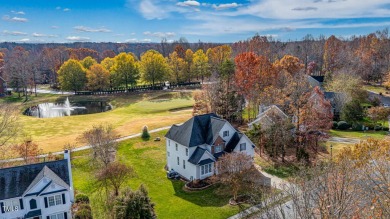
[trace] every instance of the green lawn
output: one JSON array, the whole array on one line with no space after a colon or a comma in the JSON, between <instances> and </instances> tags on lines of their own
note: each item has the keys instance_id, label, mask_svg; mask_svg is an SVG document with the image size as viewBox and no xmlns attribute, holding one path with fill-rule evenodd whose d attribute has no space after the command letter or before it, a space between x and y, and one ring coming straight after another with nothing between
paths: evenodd
<instances>
[{"instance_id":1,"label":"green lawn","mask_svg":"<svg viewBox=\"0 0 390 219\"><path fill-rule=\"evenodd\" d=\"M386 92L390 92L390 90L388 90L384 87L383 86L371 85L365 85L364 84L363 89L370 91L377 92L375 93L380 93L380 91L383 95L388 96L390 96L390 95L386 94Z\"/></svg>"},{"instance_id":2,"label":"green lawn","mask_svg":"<svg viewBox=\"0 0 390 219\"><path fill-rule=\"evenodd\" d=\"M146 125L151 129L172 125L172 124L184 122L192 116L191 108L193 103L192 93L186 92L170 92L160 91L137 94L133 94L113 96L69 96L70 101L91 100L104 100L109 102L113 105L114 109L107 112L94 114L55 118L38 118L21 115L23 111L30 106L43 102L64 101L66 96L59 95L39 94L39 97L32 97L30 101L24 103L22 99L18 99L15 95L11 97L0 100L0 104L12 104L18 106L21 114L20 121L27 135L32 136L34 141L46 152L53 152L62 150L64 144L68 143L74 143L78 145L85 144L78 139L82 132L90 128L94 125L103 124L112 124L119 136L125 136L141 132L142 127Z\"/></svg>"},{"instance_id":3,"label":"green lawn","mask_svg":"<svg viewBox=\"0 0 390 219\"><path fill-rule=\"evenodd\" d=\"M365 139L369 138L382 139L386 136L388 132L384 131L376 131L370 130L365 132L361 131L343 130L332 130L334 129L330 130L330 135L333 137L352 138Z\"/></svg>"},{"instance_id":4,"label":"green lawn","mask_svg":"<svg viewBox=\"0 0 390 219\"><path fill-rule=\"evenodd\" d=\"M184 182L180 181L172 181L167 179L164 167L166 163L166 159L165 142L143 141L138 138L125 141L121 143L118 152L118 159L122 162L132 166L136 170L137 177L130 180L125 184L133 189L137 189L142 182L146 186L152 200L156 205L155 207L158 218L191 218L195 219L210 218L226 218L239 212L239 208L228 205L229 195L225 195L217 185L205 190L194 192L187 192L183 191ZM93 171L87 155L88 151L77 152L72 155L75 159L72 161L73 167L73 179L76 191L88 194L92 199L92 205L93 209L99 208L95 205L98 201L93 199L96 195ZM151 139L164 136L166 131L151 134ZM102 218L95 212L94 218Z\"/></svg>"}]
</instances>

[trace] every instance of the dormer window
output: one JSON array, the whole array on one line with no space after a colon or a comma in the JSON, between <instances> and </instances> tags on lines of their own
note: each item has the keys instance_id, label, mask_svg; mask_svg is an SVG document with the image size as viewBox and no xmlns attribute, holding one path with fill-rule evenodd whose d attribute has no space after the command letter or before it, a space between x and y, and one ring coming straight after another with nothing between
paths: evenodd
<instances>
[{"instance_id":1,"label":"dormer window","mask_svg":"<svg viewBox=\"0 0 390 219\"><path fill-rule=\"evenodd\" d=\"M216 147L215 145L215 153L218 153L222 151L222 146L221 145L217 145Z\"/></svg>"},{"instance_id":2,"label":"dormer window","mask_svg":"<svg viewBox=\"0 0 390 219\"><path fill-rule=\"evenodd\" d=\"M223 131L223 137L225 137L229 136L229 131Z\"/></svg>"}]
</instances>

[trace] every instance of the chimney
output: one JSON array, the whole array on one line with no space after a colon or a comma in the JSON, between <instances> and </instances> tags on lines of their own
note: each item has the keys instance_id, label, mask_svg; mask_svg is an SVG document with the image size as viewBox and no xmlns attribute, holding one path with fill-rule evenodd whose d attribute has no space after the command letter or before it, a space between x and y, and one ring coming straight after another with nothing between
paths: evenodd
<instances>
[{"instance_id":1,"label":"chimney","mask_svg":"<svg viewBox=\"0 0 390 219\"><path fill-rule=\"evenodd\" d=\"M70 200L73 204L74 202L74 190L73 183L72 172L71 165L70 152L69 150L65 150L64 153L64 159L67 160L68 170L69 174L70 190Z\"/></svg>"}]
</instances>

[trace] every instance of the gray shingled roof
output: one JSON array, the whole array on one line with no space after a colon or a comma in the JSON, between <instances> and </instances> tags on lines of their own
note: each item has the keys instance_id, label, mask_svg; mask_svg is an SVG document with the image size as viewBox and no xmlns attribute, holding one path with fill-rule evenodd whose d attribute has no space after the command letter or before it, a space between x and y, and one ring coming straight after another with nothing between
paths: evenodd
<instances>
[{"instance_id":1,"label":"gray shingled roof","mask_svg":"<svg viewBox=\"0 0 390 219\"><path fill-rule=\"evenodd\" d=\"M44 166L42 170L40 172L35 178L28 188L27 188L25 192L26 192L36 185L42 178L47 177L51 179L52 181L53 182L65 188L69 189L69 185L67 184L58 176L49 168L46 166Z\"/></svg>"},{"instance_id":2,"label":"gray shingled roof","mask_svg":"<svg viewBox=\"0 0 390 219\"><path fill-rule=\"evenodd\" d=\"M202 157L206 150L202 148L198 147L197 147L194 152L188 160L188 162L193 163L191 164L197 165Z\"/></svg>"},{"instance_id":3,"label":"gray shingled roof","mask_svg":"<svg viewBox=\"0 0 390 219\"><path fill-rule=\"evenodd\" d=\"M14 167L8 168L0 169L0 200L8 199L22 196L27 189L45 167L49 168L52 172L46 171L46 174L50 174L54 173L64 182L68 185L70 185L69 176L69 172L68 167L67 160L63 159L65 160L54 161L35 164ZM54 180L56 178L51 178Z\"/></svg>"},{"instance_id":4,"label":"gray shingled roof","mask_svg":"<svg viewBox=\"0 0 390 219\"><path fill-rule=\"evenodd\" d=\"M211 144L215 141L218 136L218 134L221 129L226 122L225 120L221 119L215 114L211 113L212 114L207 114L203 115L195 116L180 126L174 125L171 128L165 136L166 137L181 144L185 146L191 147L198 146L204 144Z\"/></svg>"},{"instance_id":5,"label":"gray shingled roof","mask_svg":"<svg viewBox=\"0 0 390 219\"><path fill-rule=\"evenodd\" d=\"M232 152L237 145L240 140L242 136L242 134L238 132L235 132L234 134L226 146L225 151L230 153L231 152Z\"/></svg>"}]
</instances>

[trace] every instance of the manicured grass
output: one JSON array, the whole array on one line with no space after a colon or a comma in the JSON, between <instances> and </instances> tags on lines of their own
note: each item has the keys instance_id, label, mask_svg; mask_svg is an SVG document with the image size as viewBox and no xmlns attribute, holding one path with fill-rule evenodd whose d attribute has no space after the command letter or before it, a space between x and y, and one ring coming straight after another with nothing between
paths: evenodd
<instances>
[{"instance_id":1,"label":"manicured grass","mask_svg":"<svg viewBox=\"0 0 390 219\"><path fill-rule=\"evenodd\" d=\"M385 87L376 85L365 85L364 84L363 89L370 91L377 92L375 93L380 93L380 91L383 95L387 96L390 96L389 94L386 94L386 92L390 92L390 90L387 90Z\"/></svg>"},{"instance_id":2,"label":"manicured grass","mask_svg":"<svg viewBox=\"0 0 390 219\"><path fill-rule=\"evenodd\" d=\"M334 129L330 130L330 135L333 137L351 138L364 139L371 138L369 137L376 139L383 139L388 133L389 132L383 131L376 131L370 130L365 132L361 131L343 130L332 130Z\"/></svg>"},{"instance_id":3,"label":"manicured grass","mask_svg":"<svg viewBox=\"0 0 390 219\"><path fill-rule=\"evenodd\" d=\"M295 175L299 169L299 168L293 165L287 164L276 164L273 162L265 159L257 154L256 154L254 159L255 163L261 167L266 173L276 176L280 178L286 179Z\"/></svg>"},{"instance_id":4,"label":"manicured grass","mask_svg":"<svg viewBox=\"0 0 390 219\"><path fill-rule=\"evenodd\" d=\"M354 144L341 143L333 142L326 142L325 145L326 149L328 153L326 154L324 153L322 154L324 159L330 159L331 155L331 151L330 147L332 144L332 155L333 157L338 155L342 150L342 149L350 147L353 148L354 146Z\"/></svg>"},{"instance_id":5,"label":"manicured grass","mask_svg":"<svg viewBox=\"0 0 390 219\"><path fill-rule=\"evenodd\" d=\"M42 148L44 152L51 152L60 151L66 143L74 143L78 145L86 144L79 140L80 134L95 125L102 124L111 124L119 136L125 136L141 132L142 126L147 125L149 130L183 122L190 118L192 113L191 108L193 104L192 93L168 92L159 91L155 92L114 96L69 96L70 101L91 100L105 100L109 102L113 105L114 109L107 112L94 114L55 118L38 118L21 115L20 119L22 125L26 134L32 136L34 141ZM44 102L63 101L67 96L57 95L44 95L40 94L38 98L34 98L30 101L23 103L18 100L7 104L14 104L19 106L21 114L27 107Z\"/></svg>"},{"instance_id":6,"label":"manicured grass","mask_svg":"<svg viewBox=\"0 0 390 219\"><path fill-rule=\"evenodd\" d=\"M117 153L117 158L122 162L132 166L136 172L137 176L125 183L125 186L129 186L133 189L137 189L142 183L146 186L149 192L150 197L154 203L158 218L191 218L195 219L210 218L226 218L235 214L240 211L238 207L233 207L227 204L230 196L223 192L221 194L221 188L215 185L203 191L187 192L183 190L184 182L173 180L167 180L164 168L166 161L165 141L156 142L152 141L142 141L140 137L122 142ZM92 197L96 196L95 188L96 184L93 174L94 170L88 159L88 151L73 153L72 155L75 159L72 161L73 167L73 179L76 190ZM164 136L166 131L151 134L151 139ZM96 207L96 200L92 199L92 208ZM99 215L94 215L94 218L100 218Z\"/></svg>"}]
</instances>

